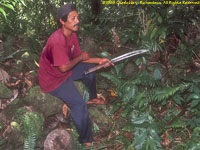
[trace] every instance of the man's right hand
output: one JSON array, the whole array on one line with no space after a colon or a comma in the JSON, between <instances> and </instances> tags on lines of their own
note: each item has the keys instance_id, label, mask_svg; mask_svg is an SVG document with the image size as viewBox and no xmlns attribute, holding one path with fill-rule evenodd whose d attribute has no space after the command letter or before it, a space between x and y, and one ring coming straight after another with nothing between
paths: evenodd
<instances>
[{"instance_id":1,"label":"man's right hand","mask_svg":"<svg viewBox=\"0 0 200 150\"><path fill-rule=\"evenodd\" d=\"M83 51L80 56L81 57L81 61L84 61L90 58L89 54L87 52Z\"/></svg>"},{"instance_id":2,"label":"man's right hand","mask_svg":"<svg viewBox=\"0 0 200 150\"><path fill-rule=\"evenodd\" d=\"M63 65L59 66L59 70L62 72L65 72L71 70L75 65L81 61L84 61L89 59L90 57L88 53L86 52L82 52L81 55L80 55L72 60L71 59L70 63Z\"/></svg>"}]
</instances>

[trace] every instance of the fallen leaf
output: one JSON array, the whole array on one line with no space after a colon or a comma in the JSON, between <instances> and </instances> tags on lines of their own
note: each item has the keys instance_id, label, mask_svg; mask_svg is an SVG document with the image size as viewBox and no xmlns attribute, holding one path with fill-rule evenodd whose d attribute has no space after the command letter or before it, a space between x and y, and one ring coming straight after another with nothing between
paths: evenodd
<instances>
[{"instance_id":1,"label":"fallen leaf","mask_svg":"<svg viewBox=\"0 0 200 150\"><path fill-rule=\"evenodd\" d=\"M12 92L13 92L13 97L10 99L10 103L16 99L18 95L19 94L18 89L14 89Z\"/></svg>"},{"instance_id":2,"label":"fallen leaf","mask_svg":"<svg viewBox=\"0 0 200 150\"><path fill-rule=\"evenodd\" d=\"M107 91L111 92L110 93L110 96L113 97L117 97L118 95L116 91L112 89Z\"/></svg>"},{"instance_id":3,"label":"fallen leaf","mask_svg":"<svg viewBox=\"0 0 200 150\"><path fill-rule=\"evenodd\" d=\"M120 133L119 130L116 130L115 133L117 135L121 134Z\"/></svg>"},{"instance_id":4,"label":"fallen leaf","mask_svg":"<svg viewBox=\"0 0 200 150\"><path fill-rule=\"evenodd\" d=\"M30 87L34 86L33 85L31 81L26 78L24 79L26 84Z\"/></svg>"},{"instance_id":5,"label":"fallen leaf","mask_svg":"<svg viewBox=\"0 0 200 150\"><path fill-rule=\"evenodd\" d=\"M133 133L125 132L124 134L131 142L133 139Z\"/></svg>"},{"instance_id":6,"label":"fallen leaf","mask_svg":"<svg viewBox=\"0 0 200 150\"><path fill-rule=\"evenodd\" d=\"M62 108L62 111L65 118L67 117L68 111L69 109L67 105L65 103Z\"/></svg>"},{"instance_id":7,"label":"fallen leaf","mask_svg":"<svg viewBox=\"0 0 200 150\"><path fill-rule=\"evenodd\" d=\"M37 61L35 59L34 62L37 67L39 67L39 65Z\"/></svg>"},{"instance_id":8,"label":"fallen leaf","mask_svg":"<svg viewBox=\"0 0 200 150\"><path fill-rule=\"evenodd\" d=\"M2 69L0 69L0 81L4 82L2 83L7 83L9 81L10 77L7 72Z\"/></svg>"},{"instance_id":9,"label":"fallen leaf","mask_svg":"<svg viewBox=\"0 0 200 150\"><path fill-rule=\"evenodd\" d=\"M166 130L165 133L165 139L163 143L162 141L162 145L167 146L170 144L169 136L168 131L170 130Z\"/></svg>"},{"instance_id":10,"label":"fallen leaf","mask_svg":"<svg viewBox=\"0 0 200 150\"><path fill-rule=\"evenodd\" d=\"M22 80L18 80L14 83L7 83L6 85L9 87L13 87L18 85L21 81Z\"/></svg>"}]
</instances>

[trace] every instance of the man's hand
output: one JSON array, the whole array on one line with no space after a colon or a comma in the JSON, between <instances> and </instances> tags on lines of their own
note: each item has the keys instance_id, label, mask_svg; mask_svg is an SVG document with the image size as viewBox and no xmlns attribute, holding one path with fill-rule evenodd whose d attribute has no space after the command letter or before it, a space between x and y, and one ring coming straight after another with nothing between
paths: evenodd
<instances>
[{"instance_id":1,"label":"man's hand","mask_svg":"<svg viewBox=\"0 0 200 150\"><path fill-rule=\"evenodd\" d=\"M102 65L100 64L105 64L104 68L105 68L111 65L115 65L112 63L111 62L109 59L105 58L100 58L99 64Z\"/></svg>"},{"instance_id":2,"label":"man's hand","mask_svg":"<svg viewBox=\"0 0 200 150\"><path fill-rule=\"evenodd\" d=\"M70 63L63 65L62 65L58 67L61 72L65 72L71 70L75 65L81 61L84 61L89 59L90 57L88 53L86 52L82 52L81 55L80 55L72 60L71 59Z\"/></svg>"},{"instance_id":3,"label":"man's hand","mask_svg":"<svg viewBox=\"0 0 200 150\"><path fill-rule=\"evenodd\" d=\"M84 51L83 51L80 56L82 62L83 61L88 60L90 57L88 53Z\"/></svg>"}]
</instances>

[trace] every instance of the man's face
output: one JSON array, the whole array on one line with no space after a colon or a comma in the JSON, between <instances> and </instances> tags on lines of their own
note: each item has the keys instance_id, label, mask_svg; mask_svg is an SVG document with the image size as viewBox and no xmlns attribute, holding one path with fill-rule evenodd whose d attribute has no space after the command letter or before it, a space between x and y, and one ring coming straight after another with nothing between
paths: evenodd
<instances>
[{"instance_id":1,"label":"man's face","mask_svg":"<svg viewBox=\"0 0 200 150\"><path fill-rule=\"evenodd\" d=\"M63 22L61 22L64 28L65 29L71 31L77 31L78 29L79 18L77 17L79 17L77 11L73 11L69 13L68 17L66 22L61 21Z\"/></svg>"}]
</instances>

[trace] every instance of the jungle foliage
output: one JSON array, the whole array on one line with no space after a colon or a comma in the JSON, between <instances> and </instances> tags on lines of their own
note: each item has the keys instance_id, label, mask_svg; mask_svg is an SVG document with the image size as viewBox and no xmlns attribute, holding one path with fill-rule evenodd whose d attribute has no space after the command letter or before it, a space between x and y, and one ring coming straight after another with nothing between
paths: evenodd
<instances>
[{"instance_id":1,"label":"jungle foliage","mask_svg":"<svg viewBox=\"0 0 200 150\"><path fill-rule=\"evenodd\" d=\"M112 149L145 150L165 150L169 149L174 150L192 150L200 148L200 123L199 119L200 115L200 71L200 24L199 20L200 14L200 7L197 5L103 5L100 0L91 0L87 1L79 0L68 0L76 4L80 14L80 31L78 32L81 43L86 38L94 39L99 49L93 52L99 56L111 58L112 54L124 53L122 49L127 48L131 50L145 48L151 50L148 54L121 62L117 64L112 68L98 74L99 84L103 81L110 83L108 88L113 93L107 97L111 99L108 103L110 106L106 113L111 117L117 114L125 120L126 124L122 127L114 126L112 130L113 134L120 131L114 139L105 141L104 145L113 145ZM1 64L11 59L19 62L29 70L37 70L35 63L39 61L39 56L48 37L57 27L56 22L56 8L67 2L63 0L31 0L27 1L23 0L2 0L0 3L0 40L2 40L6 51L2 49L0 53ZM28 133L26 137L24 149L28 149L28 145L34 145L38 134L24 124L24 130ZM127 75L125 71L126 66L131 63L136 64L135 70L131 75ZM31 61L26 61L25 53L31 56ZM106 48L107 43L111 43L112 47ZM0 121L0 130L2 129L2 125ZM19 70L22 71L24 67Z\"/></svg>"}]
</instances>

